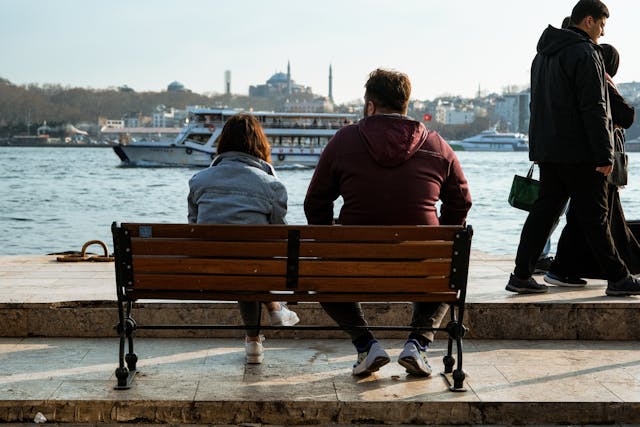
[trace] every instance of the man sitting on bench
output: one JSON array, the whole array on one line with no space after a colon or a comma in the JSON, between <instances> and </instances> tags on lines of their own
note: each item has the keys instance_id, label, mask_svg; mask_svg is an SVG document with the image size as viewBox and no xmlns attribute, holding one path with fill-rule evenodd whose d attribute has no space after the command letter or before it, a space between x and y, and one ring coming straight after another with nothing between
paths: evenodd
<instances>
[{"instance_id":1,"label":"man sitting on bench","mask_svg":"<svg viewBox=\"0 0 640 427\"><path fill-rule=\"evenodd\" d=\"M304 204L305 213L309 224L332 224L334 201L342 195L344 203L339 215L339 223L346 225L463 225L471 205L471 198L467 182L457 158L451 148L437 132L426 129L423 124L406 116L411 90L411 84L407 75L393 71L378 69L371 73L365 87L364 119L339 130L324 149L309 186ZM322 303L323 308L350 337L359 355L353 369L353 374L359 376L369 375L390 361L389 356L366 327L367 323L359 303ZM437 328L446 313L447 304L422 302L413 304L412 330L397 361L412 375L429 376L432 372L425 352L434 338L433 328ZM442 203L439 217L436 206L438 201Z\"/></svg>"}]
</instances>

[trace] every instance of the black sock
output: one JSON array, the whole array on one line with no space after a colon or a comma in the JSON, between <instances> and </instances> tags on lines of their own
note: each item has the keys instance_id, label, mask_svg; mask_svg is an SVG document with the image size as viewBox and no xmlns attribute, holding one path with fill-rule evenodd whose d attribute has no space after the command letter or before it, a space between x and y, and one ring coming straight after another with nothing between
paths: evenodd
<instances>
[{"instance_id":1,"label":"black sock","mask_svg":"<svg viewBox=\"0 0 640 427\"><path fill-rule=\"evenodd\" d=\"M354 345L359 353L368 351L371 347L372 343L376 341L374 337L371 333L367 331L367 332L360 336L356 339L352 341Z\"/></svg>"},{"instance_id":2,"label":"black sock","mask_svg":"<svg viewBox=\"0 0 640 427\"><path fill-rule=\"evenodd\" d=\"M421 334L420 334L413 332L409 335L408 339L417 341L420 345L422 347L426 350L429 346L430 345L430 341L425 337Z\"/></svg>"}]
</instances>

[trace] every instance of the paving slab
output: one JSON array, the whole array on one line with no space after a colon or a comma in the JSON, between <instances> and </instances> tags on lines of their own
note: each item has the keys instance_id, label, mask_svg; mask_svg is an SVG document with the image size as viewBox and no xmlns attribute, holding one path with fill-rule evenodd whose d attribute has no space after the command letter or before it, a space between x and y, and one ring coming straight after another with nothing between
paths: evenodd
<instances>
[{"instance_id":1,"label":"paving slab","mask_svg":"<svg viewBox=\"0 0 640 427\"><path fill-rule=\"evenodd\" d=\"M351 376L350 369L356 355L348 340L295 340L267 339L265 361L262 365L244 365L244 344L238 339L192 339L141 338L136 341L140 372L130 390L114 390L118 341L111 339L24 338L3 338L0 342L0 422L28 423L40 412L52 423L125 423L212 424L235 425L248 423L286 425L325 424L349 425L384 424L467 424L631 424L640 423L640 342L470 340L466 346L465 363L467 393L450 393L445 382L437 373L430 378L409 377L396 361L403 340L381 340L393 361L365 379ZM434 372L442 371L443 343L436 343L429 353Z\"/></svg>"}]
</instances>

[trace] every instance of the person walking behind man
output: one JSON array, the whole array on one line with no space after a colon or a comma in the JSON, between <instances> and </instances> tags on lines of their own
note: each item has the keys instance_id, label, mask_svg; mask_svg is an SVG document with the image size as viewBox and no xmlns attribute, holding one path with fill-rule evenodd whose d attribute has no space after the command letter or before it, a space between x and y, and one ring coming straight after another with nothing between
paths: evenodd
<instances>
[{"instance_id":1,"label":"person walking behind man","mask_svg":"<svg viewBox=\"0 0 640 427\"><path fill-rule=\"evenodd\" d=\"M584 233L589 247L606 276L608 283L606 294L611 295L640 295L640 283L632 276L616 250L608 226L607 183L606 176L611 173L613 160L613 128L603 60L597 41L603 34L609 11L605 4L598 0L580 0L572 10L570 27L566 30L547 27L540 38L531 69L531 113L529 133L529 158L540 165L540 195L524 223L513 271L506 287L509 292L534 293L547 292L548 288L531 277L534 267L552 227L569 198L576 215L570 216L560 238L561 243L566 230L573 226L572 221L578 221Z\"/></svg>"},{"instance_id":2,"label":"person walking behind man","mask_svg":"<svg viewBox=\"0 0 640 427\"><path fill-rule=\"evenodd\" d=\"M304 209L309 224L334 224L334 201L341 196L344 202L339 214L339 223L347 225L463 225L472 203L468 184L457 158L447 143L434 131L427 130L423 124L406 116L412 86L406 74L390 70L378 69L370 73L365 92L364 118L355 124L344 127L335 134L323 151L309 186L304 203ZM352 373L361 377L376 371L391 360L388 355L369 330L352 328L368 326L359 303L322 303L323 308L351 338L358 354ZM439 303L413 303L412 329L397 361L412 375L428 376L432 373L426 355L427 348L434 338L434 333L427 328L438 327L448 307ZM440 199L442 203L438 217L436 204Z\"/></svg>"}]
</instances>

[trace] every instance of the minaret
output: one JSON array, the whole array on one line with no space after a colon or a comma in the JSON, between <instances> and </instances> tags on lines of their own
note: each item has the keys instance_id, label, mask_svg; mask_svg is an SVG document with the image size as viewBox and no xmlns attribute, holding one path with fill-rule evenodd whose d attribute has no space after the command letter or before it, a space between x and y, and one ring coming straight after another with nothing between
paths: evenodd
<instances>
[{"instance_id":1,"label":"minaret","mask_svg":"<svg viewBox=\"0 0 640 427\"><path fill-rule=\"evenodd\" d=\"M290 61L288 61L287 68L287 93L290 94L292 93L292 83L291 76Z\"/></svg>"},{"instance_id":2,"label":"minaret","mask_svg":"<svg viewBox=\"0 0 640 427\"><path fill-rule=\"evenodd\" d=\"M332 103L334 102L332 90L332 66L330 63L329 72L329 78L328 95L329 99Z\"/></svg>"},{"instance_id":3,"label":"minaret","mask_svg":"<svg viewBox=\"0 0 640 427\"><path fill-rule=\"evenodd\" d=\"M226 95L230 95L231 91L230 89L231 87L231 72L230 70L226 70L224 74L225 86L225 93Z\"/></svg>"}]
</instances>

